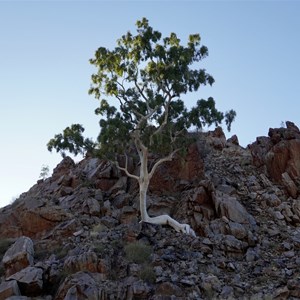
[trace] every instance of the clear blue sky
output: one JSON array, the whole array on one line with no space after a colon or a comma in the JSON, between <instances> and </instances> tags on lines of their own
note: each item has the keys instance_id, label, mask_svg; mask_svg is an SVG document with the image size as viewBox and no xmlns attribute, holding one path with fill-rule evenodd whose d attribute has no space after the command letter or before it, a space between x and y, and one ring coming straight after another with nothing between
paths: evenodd
<instances>
[{"instance_id":1,"label":"clear blue sky","mask_svg":"<svg viewBox=\"0 0 300 300\"><path fill-rule=\"evenodd\" d=\"M300 62L300 42L299 38L300 26L300 2L296 1L44 1L0 1L0 118L1 126L0 137L1 141L0 160L0 207L10 203L13 198L26 191L38 180L42 165L48 165L51 171L61 159L59 155L49 153L46 148L48 140L72 123L83 123L88 137L96 137L99 130L97 117L93 113L98 103L93 97L88 95L91 74L95 71L88 61L93 56L96 49L101 46L112 48L118 38L129 30L134 31L136 20L147 17L151 26L167 35L174 31L183 40L191 33L200 33L203 44L209 48L209 57L205 60L203 65L216 81L213 86L200 89L199 93L185 99L191 106L197 99L210 96L214 97L218 108L223 111L233 108L237 113L237 118L228 137L232 134L237 134L243 147L255 140L256 136L267 135L269 127L279 127L282 121L290 120L300 126L299 102L300 90L299 78Z\"/></svg>"}]
</instances>

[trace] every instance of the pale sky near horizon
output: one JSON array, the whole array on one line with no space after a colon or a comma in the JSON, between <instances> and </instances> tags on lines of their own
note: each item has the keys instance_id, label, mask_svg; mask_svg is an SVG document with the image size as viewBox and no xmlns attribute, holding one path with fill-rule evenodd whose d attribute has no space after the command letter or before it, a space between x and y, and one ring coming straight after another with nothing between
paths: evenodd
<instances>
[{"instance_id":1,"label":"pale sky near horizon","mask_svg":"<svg viewBox=\"0 0 300 300\"><path fill-rule=\"evenodd\" d=\"M200 33L203 44L209 48L209 57L203 61L203 65L216 81L212 87L200 88L199 92L185 98L187 104L192 105L199 98L214 97L218 109L225 111L233 108L238 113L230 133L226 133L227 138L236 133L243 146L255 141L256 136L267 135L269 127L280 127L282 121L290 120L300 127L299 105L300 87L299 81L300 55L300 1L121 1L0 1L0 120L1 124L0 177L0 207L9 204L13 199L30 188L38 180L42 165L48 165L51 171L61 160L60 154L47 152L46 144L54 135L73 123L81 123L86 129L86 135L95 139L99 131L98 117L93 114L98 102L93 97L88 95L91 74L96 70L88 64L96 49L101 46L112 49L117 39L129 30L135 32L135 22L143 17L149 18L150 26L162 32L164 37L173 31L184 41L190 33Z\"/></svg>"}]
</instances>

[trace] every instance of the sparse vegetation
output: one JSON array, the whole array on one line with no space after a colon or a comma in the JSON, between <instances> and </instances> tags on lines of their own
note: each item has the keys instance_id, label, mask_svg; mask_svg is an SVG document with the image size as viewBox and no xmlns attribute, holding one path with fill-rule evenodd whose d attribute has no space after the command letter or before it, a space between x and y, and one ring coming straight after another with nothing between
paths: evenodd
<instances>
[{"instance_id":1,"label":"sparse vegetation","mask_svg":"<svg viewBox=\"0 0 300 300\"><path fill-rule=\"evenodd\" d=\"M39 178L43 179L43 180L47 178L49 175L49 166L47 165L42 165L40 174Z\"/></svg>"},{"instance_id":2,"label":"sparse vegetation","mask_svg":"<svg viewBox=\"0 0 300 300\"><path fill-rule=\"evenodd\" d=\"M94 243L94 251L97 255L102 256L105 252L106 248L105 244L101 243L103 242L98 241Z\"/></svg>"},{"instance_id":3,"label":"sparse vegetation","mask_svg":"<svg viewBox=\"0 0 300 300\"><path fill-rule=\"evenodd\" d=\"M68 253L68 249L65 247L58 246L54 248L52 253L55 254L58 259L61 259L65 257Z\"/></svg>"},{"instance_id":4,"label":"sparse vegetation","mask_svg":"<svg viewBox=\"0 0 300 300\"><path fill-rule=\"evenodd\" d=\"M152 248L149 246L140 242L133 242L135 243L131 243L125 246L125 249L126 259L131 262L137 263L139 264L148 262L150 259L151 254L152 252Z\"/></svg>"},{"instance_id":5,"label":"sparse vegetation","mask_svg":"<svg viewBox=\"0 0 300 300\"><path fill-rule=\"evenodd\" d=\"M99 233L107 229L108 228L104 225L100 223L96 225L95 225L90 232L90 236L94 238L95 237L97 237Z\"/></svg>"},{"instance_id":6,"label":"sparse vegetation","mask_svg":"<svg viewBox=\"0 0 300 300\"><path fill-rule=\"evenodd\" d=\"M155 283L156 279L156 275L151 264L146 263L144 264L143 264L142 268L139 274L140 279L141 279L146 282L151 283Z\"/></svg>"}]
</instances>

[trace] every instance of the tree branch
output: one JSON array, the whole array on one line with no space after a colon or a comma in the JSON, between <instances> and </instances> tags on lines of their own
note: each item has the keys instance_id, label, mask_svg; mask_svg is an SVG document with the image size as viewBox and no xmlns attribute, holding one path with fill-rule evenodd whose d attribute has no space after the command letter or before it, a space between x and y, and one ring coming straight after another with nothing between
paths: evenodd
<instances>
[{"instance_id":1,"label":"tree branch","mask_svg":"<svg viewBox=\"0 0 300 300\"><path fill-rule=\"evenodd\" d=\"M164 106L165 110L164 115L164 119L162 123L158 128L150 137L150 145L153 145L153 137L161 132L165 126L166 126L168 122L169 110L170 104L172 100L171 94L170 96L169 94L169 98L167 102Z\"/></svg>"},{"instance_id":2,"label":"tree branch","mask_svg":"<svg viewBox=\"0 0 300 300\"><path fill-rule=\"evenodd\" d=\"M118 169L124 171L127 176L137 180L138 182L139 178L139 177L133 174L129 173L128 168L128 158L126 154L125 155L126 159L125 163L125 167L121 167L118 162L119 161L115 161L115 163Z\"/></svg>"},{"instance_id":3,"label":"tree branch","mask_svg":"<svg viewBox=\"0 0 300 300\"><path fill-rule=\"evenodd\" d=\"M172 160L174 155L180 150L178 149L176 149L167 156L158 160L154 165L151 170L149 174L149 180L151 179L155 172L158 167L158 166L167 161L171 161Z\"/></svg>"},{"instance_id":4,"label":"tree branch","mask_svg":"<svg viewBox=\"0 0 300 300\"><path fill-rule=\"evenodd\" d=\"M135 85L138 91L142 97L145 101L147 108L149 112L147 119L151 117L158 109L160 107L156 106L155 108L151 108L149 105L149 102L146 96L145 96L143 91L139 86L136 80L135 81L134 80L135 84Z\"/></svg>"},{"instance_id":5,"label":"tree branch","mask_svg":"<svg viewBox=\"0 0 300 300\"><path fill-rule=\"evenodd\" d=\"M134 80L135 85L140 94L147 104L148 100L141 89L140 88L137 82L137 80Z\"/></svg>"}]
</instances>

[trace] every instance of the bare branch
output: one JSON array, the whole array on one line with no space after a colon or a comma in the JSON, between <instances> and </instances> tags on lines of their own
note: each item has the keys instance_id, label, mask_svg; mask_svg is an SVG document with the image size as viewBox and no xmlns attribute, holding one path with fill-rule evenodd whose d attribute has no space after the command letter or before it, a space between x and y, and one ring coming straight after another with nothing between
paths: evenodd
<instances>
[{"instance_id":1,"label":"bare branch","mask_svg":"<svg viewBox=\"0 0 300 300\"><path fill-rule=\"evenodd\" d=\"M155 112L158 108L157 106L155 109L151 109L151 111L146 115L144 115L135 110L132 111L136 114L136 115L140 117L140 121L139 119L137 126L137 130L139 130L141 125L143 122L148 120Z\"/></svg>"},{"instance_id":2,"label":"bare branch","mask_svg":"<svg viewBox=\"0 0 300 300\"><path fill-rule=\"evenodd\" d=\"M138 90L143 99L144 99L147 105L148 101L148 100L141 89L138 84L136 79L134 82L136 87Z\"/></svg>"},{"instance_id":3,"label":"bare branch","mask_svg":"<svg viewBox=\"0 0 300 300\"><path fill-rule=\"evenodd\" d=\"M125 167L121 167L118 162L119 161L115 161L115 163L118 169L124 171L127 176L137 180L139 180L139 177L133 174L129 173L128 168L128 158L126 154L125 155L126 159L125 163Z\"/></svg>"},{"instance_id":4,"label":"bare branch","mask_svg":"<svg viewBox=\"0 0 300 300\"><path fill-rule=\"evenodd\" d=\"M149 174L149 180L151 179L155 172L158 167L158 166L167 161L171 161L176 153L180 150L178 149L176 149L167 156L158 160L154 165L152 168L150 173Z\"/></svg>"},{"instance_id":5,"label":"bare branch","mask_svg":"<svg viewBox=\"0 0 300 300\"><path fill-rule=\"evenodd\" d=\"M143 91L144 87L143 88L143 89L140 88L136 80L135 81L134 80L135 84L135 85L143 99L145 100L146 105L149 112L148 116L149 114L150 116L146 118L149 118L157 111L159 107L157 105L155 108L151 108L149 105L149 102L146 96L145 96Z\"/></svg>"}]
</instances>

